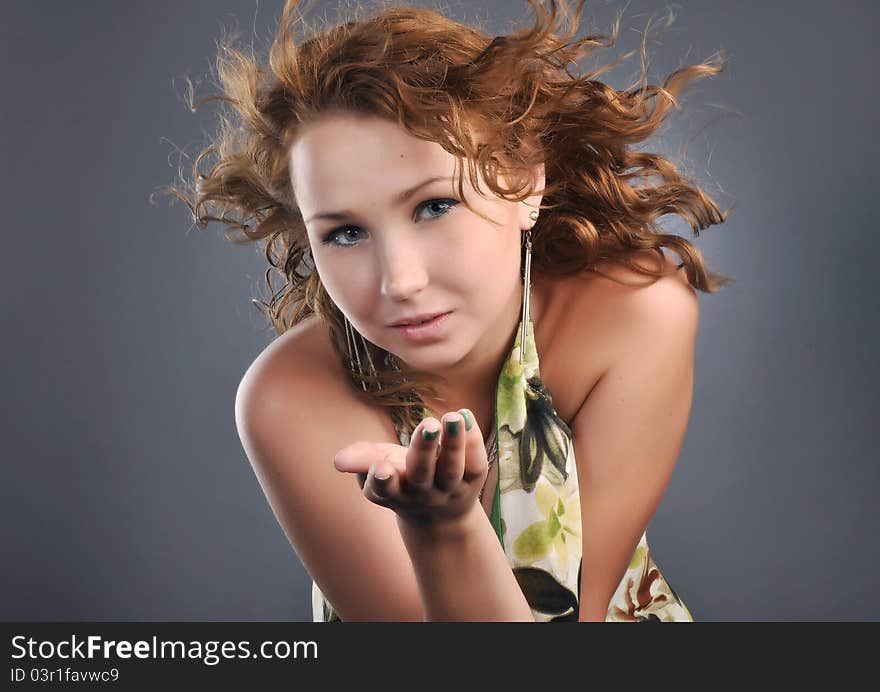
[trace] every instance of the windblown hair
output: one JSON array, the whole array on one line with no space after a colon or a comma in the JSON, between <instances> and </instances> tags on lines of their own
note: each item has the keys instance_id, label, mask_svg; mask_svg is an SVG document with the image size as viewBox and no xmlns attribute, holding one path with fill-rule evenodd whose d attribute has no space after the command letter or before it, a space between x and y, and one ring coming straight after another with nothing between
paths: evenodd
<instances>
[{"instance_id":1,"label":"windblown hair","mask_svg":"<svg viewBox=\"0 0 880 692\"><path fill-rule=\"evenodd\" d=\"M319 30L309 28L298 44L294 29L304 19L296 0L287 0L265 67L224 40L215 63L222 93L194 105L189 91L191 110L208 101L226 103L214 143L201 151L194 163L192 180L164 190L185 201L201 229L214 220L227 225L226 238L235 243L265 240L269 302L255 300L279 335L313 313L328 325L333 346L355 389L372 404L388 406L395 424L410 433L421 419L422 393L437 394L431 383L443 380L429 373L402 368L388 351L368 342L368 352L378 372L373 378L352 367L342 314L325 291L311 261L308 238L292 189L288 154L300 128L325 111L343 110L389 118L414 136L437 143L456 157L459 193L466 168L471 184L479 190L478 171L493 193L519 202L534 193L528 168L545 161L544 210L533 230L532 267L543 274L560 275L595 269L597 263L606 259L657 279L669 272L649 269L631 260L635 252L649 249L663 258L662 246L672 249L681 259L691 286L710 293L734 280L707 271L699 251L686 238L661 232L654 222L669 212L685 218L695 234L728 216L666 157L631 149L657 131L689 81L723 72L727 61L720 56L674 71L661 86L648 85L642 40L643 70L638 85L619 91L594 78L637 51L581 76L570 69L596 48L616 45L621 17L618 13L611 35L576 38L583 0L572 9L566 2L527 0L534 13L534 25L503 36L492 36L427 9L388 6L373 16ZM206 173L200 170L203 159L218 157ZM272 271L284 277L281 288L273 288Z\"/></svg>"}]
</instances>

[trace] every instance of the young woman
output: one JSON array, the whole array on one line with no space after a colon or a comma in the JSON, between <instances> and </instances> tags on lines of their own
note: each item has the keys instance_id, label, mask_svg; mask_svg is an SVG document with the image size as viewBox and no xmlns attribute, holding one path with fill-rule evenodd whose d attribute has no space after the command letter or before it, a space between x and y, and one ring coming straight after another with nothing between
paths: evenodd
<instances>
[{"instance_id":1,"label":"young woman","mask_svg":"<svg viewBox=\"0 0 880 692\"><path fill-rule=\"evenodd\" d=\"M264 305L279 336L247 369L234 406L241 440L276 517L312 577L314 620L691 621L691 612L657 568L645 532L671 477L690 414L698 304L695 289L712 292L731 280L709 272L691 242L657 230L655 219L672 211L687 218L695 232L726 219L715 203L660 156L630 148L656 130L688 80L723 71L724 60L681 69L663 84L618 91L570 68L599 44L615 44L619 17L611 37L576 38L579 11L533 0L534 25L511 35L494 37L425 9L389 8L371 18L325 29L298 43L293 34L297 2L286 3L267 69L227 44L217 64L224 100L234 108L219 130L218 142L196 160L192 197L178 190L201 226L218 219L252 240L266 240L266 257L285 282ZM205 175L198 164L212 152L220 157ZM661 250L665 246L680 255L677 264Z\"/></svg>"}]
</instances>

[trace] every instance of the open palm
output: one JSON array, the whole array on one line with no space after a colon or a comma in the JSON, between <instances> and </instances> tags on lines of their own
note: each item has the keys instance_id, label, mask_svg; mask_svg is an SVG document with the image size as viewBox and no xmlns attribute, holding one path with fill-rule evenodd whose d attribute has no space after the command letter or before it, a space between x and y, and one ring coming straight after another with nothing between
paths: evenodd
<instances>
[{"instance_id":1,"label":"open palm","mask_svg":"<svg viewBox=\"0 0 880 692\"><path fill-rule=\"evenodd\" d=\"M443 414L440 421L432 417L424 418L412 433L409 446L359 441L340 449L333 459L336 470L356 474L366 498L376 504L392 509L404 520L417 524L456 521L468 513L477 501L488 471L488 464L482 433L468 408Z\"/></svg>"}]
</instances>

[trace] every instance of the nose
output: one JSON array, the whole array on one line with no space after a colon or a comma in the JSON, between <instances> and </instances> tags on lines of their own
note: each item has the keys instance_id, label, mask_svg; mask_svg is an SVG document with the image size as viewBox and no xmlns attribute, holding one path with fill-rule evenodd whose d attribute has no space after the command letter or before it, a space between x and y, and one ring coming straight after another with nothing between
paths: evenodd
<instances>
[{"instance_id":1,"label":"nose","mask_svg":"<svg viewBox=\"0 0 880 692\"><path fill-rule=\"evenodd\" d=\"M425 260L417 244L404 238L402 234L394 234L393 238L389 237L380 249L381 283L381 293L394 301L403 301L412 297L424 288L428 281L428 274L425 264Z\"/></svg>"}]
</instances>

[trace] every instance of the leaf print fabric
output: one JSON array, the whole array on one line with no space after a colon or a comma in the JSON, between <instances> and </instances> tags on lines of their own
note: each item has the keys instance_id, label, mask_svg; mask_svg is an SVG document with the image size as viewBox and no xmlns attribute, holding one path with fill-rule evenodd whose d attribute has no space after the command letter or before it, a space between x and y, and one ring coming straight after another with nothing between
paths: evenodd
<instances>
[{"instance_id":1,"label":"leaf print fabric","mask_svg":"<svg viewBox=\"0 0 880 692\"><path fill-rule=\"evenodd\" d=\"M581 511L575 456L571 430L553 408L551 394L541 379L532 322L529 318L523 362L519 363L521 344L521 324L511 351L500 372L496 390L495 424L498 449L498 479L490 518L519 585L529 604L536 622L577 621L582 560ZM663 577L650 552L644 532L620 583L610 601L605 621L651 622L694 621L691 613ZM313 580L312 587L313 621L342 622ZM408 447L411 431L398 430L399 443ZM426 408L422 417L433 414Z\"/></svg>"}]
</instances>

